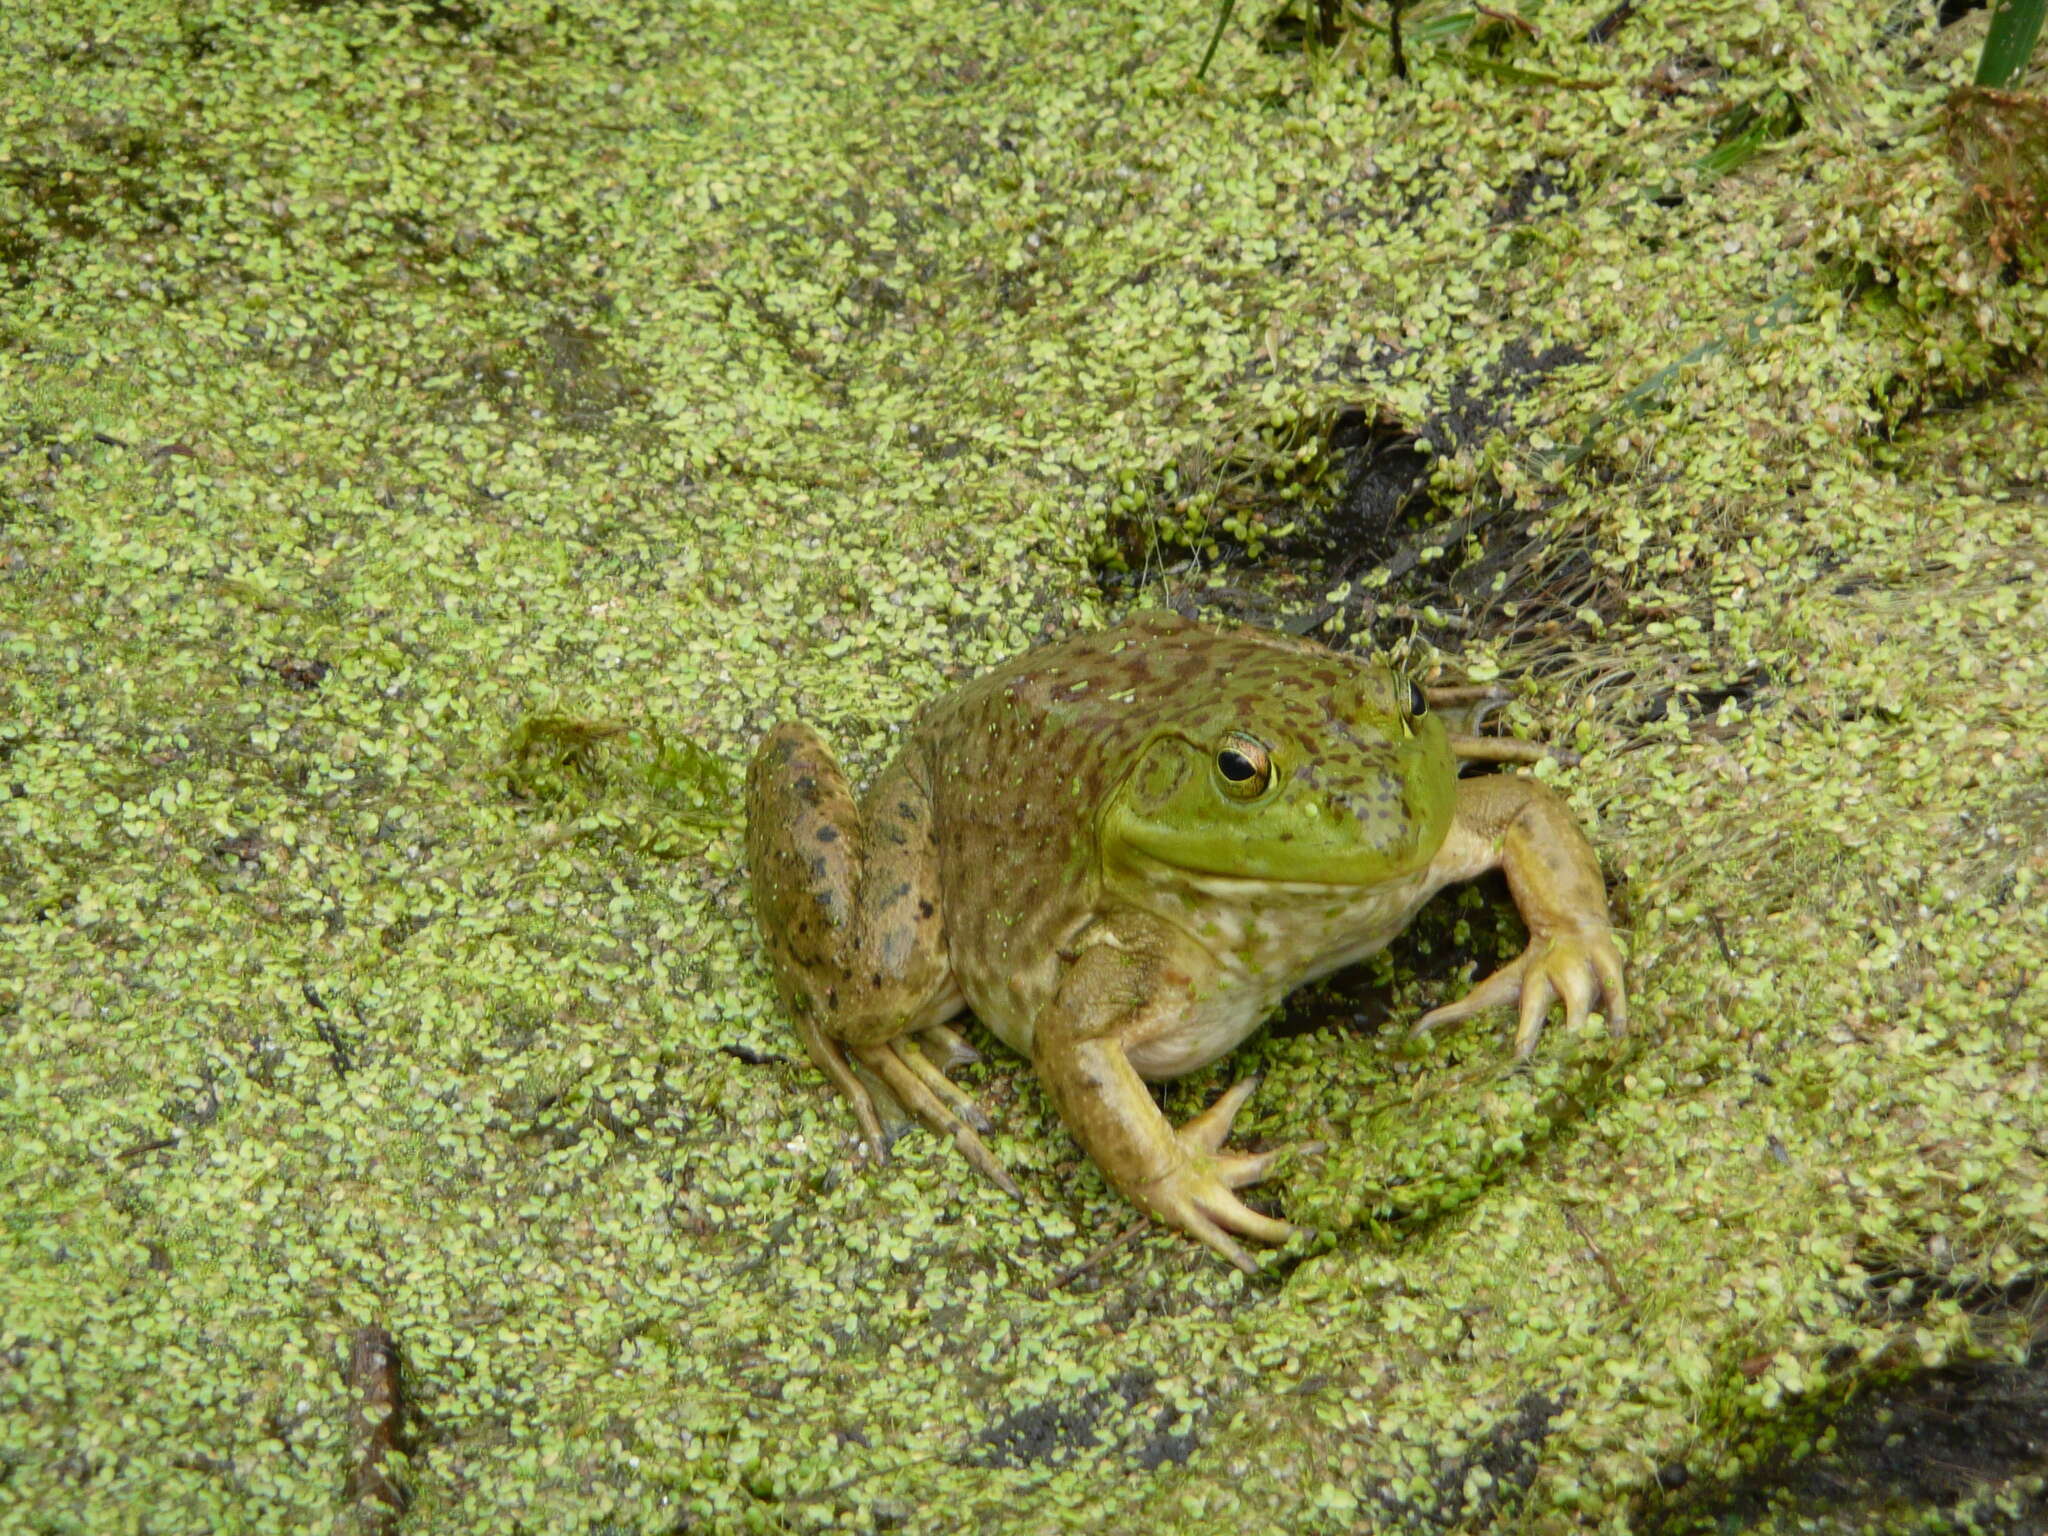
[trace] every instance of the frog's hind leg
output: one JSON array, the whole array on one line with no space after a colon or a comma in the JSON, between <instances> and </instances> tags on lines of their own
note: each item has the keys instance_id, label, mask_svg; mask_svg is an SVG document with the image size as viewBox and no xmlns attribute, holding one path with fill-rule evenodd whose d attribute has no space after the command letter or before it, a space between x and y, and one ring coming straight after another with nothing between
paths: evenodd
<instances>
[{"instance_id":1,"label":"frog's hind leg","mask_svg":"<svg viewBox=\"0 0 2048 1536\"><path fill-rule=\"evenodd\" d=\"M989 1130L989 1120L932 1058L952 1066L973 1053L943 1022L963 1005L946 953L928 792L909 756L892 761L858 803L827 743L808 726L788 721L768 733L749 772L748 852L754 899L771 969L808 1054L847 1099L876 1161L887 1157L883 1112L898 1107L954 1142L977 1168L1013 1195L1018 1189L976 1132Z\"/></svg>"},{"instance_id":2,"label":"frog's hind leg","mask_svg":"<svg viewBox=\"0 0 2048 1536\"><path fill-rule=\"evenodd\" d=\"M810 1057L840 1091L852 1108L871 1155L879 1161L887 1155L888 1139L872 1094L852 1069L841 1046L821 1029L813 1017L801 1016L796 1021L799 1035Z\"/></svg>"}]
</instances>

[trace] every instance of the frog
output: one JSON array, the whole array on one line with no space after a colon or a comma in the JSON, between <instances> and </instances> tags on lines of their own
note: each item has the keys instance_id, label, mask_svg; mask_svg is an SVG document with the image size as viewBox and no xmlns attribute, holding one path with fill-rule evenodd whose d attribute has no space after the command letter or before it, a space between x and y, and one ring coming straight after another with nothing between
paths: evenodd
<instances>
[{"instance_id":1,"label":"frog","mask_svg":"<svg viewBox=\"0 0 2048 1536\"><path fill-rule=\"evenodd\" d=\"M1558 1005L1574 1028L1600 1012L1617 1036L1628 1022L1624 969L1596 853L1561 797L1538 777L1511 771L1460 777L1467 761L1531 761L1537 744L1478 734L1470 702L1494 689L1426 690L1385 661L1272 630L1148 611L1027 651L928 703L862 794L824 737L801 719L767 730L748 769L746 846L752 898L774 987L809 1057L849 1104L872 1159L889 1156L883 1110L948 1137L971 1165L1015 1198L1021 1189L987 1144L991 1119L947 1074L978 1055L951 1025L965 1011L1031 1066L1063 1122L1107 1183L1134 1206L1250 1273L1259 1265L1246 1245L1286 1245L1302 1228L1248 1205L1238 1192L1264 1179L1291 1150L1236 1151L1225 1143L1258 1078L1247 1076L1182 1125L1171 1124L1148 1086L1200 1071L1238 1047L1293 990L1381 951L1442 887L1500 868L1530 935L1522 954L1413 1025L1421 1033L1503 1006L1517 1007L1514 1059L1529 1059Z\"/></svg>"}]
</instances>

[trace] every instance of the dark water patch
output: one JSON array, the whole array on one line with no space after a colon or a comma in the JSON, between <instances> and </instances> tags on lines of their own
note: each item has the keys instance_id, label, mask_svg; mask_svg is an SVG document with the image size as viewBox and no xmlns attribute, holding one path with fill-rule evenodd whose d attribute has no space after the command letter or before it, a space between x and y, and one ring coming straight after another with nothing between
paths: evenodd
<instances>
[{"instance_id":1,"label":"dark water patch","mask_svg":"<svg viewBox=\"0 0 2048 1536\"><path fill-rule=\"evenodd\" d=\"M2025 1363L1981 1362L1934 1371L1859 1398L1834 1420L1820 1450L1804 1458L1782 1457L1767 1462L1735 1484L1702 1489L1697 1497L1675 1499L1645 1521L1644 1536L1681 1536L1752 1529L1774 1515L1790 1514L1806 1522L1805 1529L1844 1532L1878 1529L1961 1530L1988 1536L2038 1536L2048 1528L2048 1363L2037 1349ZM1678 1465L1659 1481L1674 1494L1692 1484L1686 1469Z\"/></svg>"},{"instance_id":2,"label":"dark water patch","mask_svg":"<svg viewBox=\"0 0 2048 1536\"><path fill-rule=\"evenodd\" d=\"M1442 1459L1429 1483L1434 1498L1426 1502L1383 1485L1376 1493L1376 1502L1399 1517L1404 1528L1428 1530L1474 1529L1491 1516L1514 1507L1535 1478L1550 1427L1563 1405L1559 1400L1533 1391L1518 1401L1512 1413L1459 1456ZM1482 1470L1489 1479L1475 1501L1466 1491L1474 1470Z\"/></svg>"},{"instance_id":3,"label":"dark water patch","mask_svg":"<svg viewBox=\"0 0 2048 1536\"><path fill-rule=\"evenodd\" d=\"M1341 414L1330 431L1330 449L1346 464L1344 486L1321 519L1313 538L1298 542L1291 552L1330 562L1336 580L1367 563L1385 560L1394 553L1401 530L1412 526L1417 512L1431 505L1428 493L1430 457L1420 446L1417 434L1358 410Z\"/></svg>"},{"instance_id":4,"label":"dark water patch","mask_svg":"<svg viewBox=\"0 0 2048 1536\"><path fill-rule=\"evenodd\" d=\"M615 433L625 419L641 417L652 394L642 371L616 354L609 335L584 319L559 313L528 334L479 347L456 357L424 360L417 371L424 380L458 379L453 388L441 387L437 419L453 422L471 420L479 401L510 422L548 422L569 431L596 436Z\"/></svg>"},{"instance_id":5,"label":"dark water patch","mask_svg":"<svg viewBox=\"0 0 2048 1536\"><path fill-rule=\"evenodd\" d=\"M640 375L617 357L604 333L559 316L545 324L532 338L531 346L551 412L561 424L577 431L600 432L608 428L617 412L646 402L650 392Z\"/></svg>"},{"instance_id":6,"label":"dark water patch","mask_svg":"<svg viewBox=\"0 0 2048 1536\"><path fill-rule=\"evenodd\" d=\"M132 240L178 230L184 210L162 190L171 149L157 133L111 118L43 143L38 153L20 156L0 168L0 183L18 194L16 217L0 225L0 268L12 286L20 286L59 245ZM146 292L159 285L150 279L137 285Z\"/></svg>"},{"instance_id":7,"label":"dark water patch","mask_svg":"<svg viewBox=\"0 0 2048 1536\"><path fill-rule=\"evenodd\" d=\"M1559 177L1542 168L1530 168L1521 172L1501 191L1491 212L1490 223L1496 227L1520 223L1534 216L1546 216L1570 211L1577 203L1577 196Z\"/></svg>"},{"instance_id":8,"label":"dark water patch","mask_svg":"<svg viewBox=\"0 0 2048 1536\"><path fill-rule=\"evenodd\" d=\"M353 12L376 18L408 23L424 35L443 30L462 37L482 27L488 18L488 7L464 0L364 0L290 0L290 8L303 14L333 16Z\"/></svg>"},{"instance_id":9,"label":"dark water patch","mask_svg":"<svg viewBox=\"0 0 2048 1536\"><path fill-rule=\"evenodd\" d=\"M1698 679L1652 692L1629 717L1634 724L1648 724L1667 719L1674 708L1690 719L1698 720L1715 715L1724 704L1731 702L1747 710L1758 704L1761 691L1778 681L1761 665L1752 665L1734 675L1711 682Z\"/></svg>"},{"instance_id":10,"label":"dark water patch","mask_svg":"<svg viewBox=\"0 0 2048 1536\"><path fill-rule=\"evenodd\" d=\"M97 238L105 227L94 210L102 191L98 177L81 173L71 167L43 161L17 161L0 170L0 180L16 188L30 205L40 212L45 229L53 237L83 241Z\"/></svg>"},{"instance_id":11,"label":"dark water patch","mask_svg":"<svg viewBox=\"0 0 2048 1536\"><path fill-rule=\"evenodd\" d=\"M1559 345L1540 349L1520 340L1507 345L1490 370L1464 374L1454 380L1442 405L1421 422L1405 428L1363 411L1342 412L1332 424L1328 445L1345 471L1341 490L1305 534L1274 546L1283 559L1315 561L1332 583L1382 571L1387 581L1399 581L1415 572L1430 548L1455 549L1478 530L1500 522L1506 509L1499 497L1480 494L1457 506L1442 504L1429 488L1434 459L1463 445L1474 445L1511 426L1514 406L1551 372L1583 360L1579 350ZM1424 589L1411 595L1425 600L1439 593Z\"/></svg>"},{"instance_id":12,"label":"dark water patch","mask_svg":"<svg viewBox=\"0 0 2048 1536\"><path fill-rule=\"evenodd\" d=\"M32 278L41 250L41 244L16 226L0 226L0 287L12 291L26 286Z\"/></svg>"},{"instance_id":13,"label":"dark water patch","mask_svg":"<svg viewBox=\"0 0 2048 1536\"><path fill-rule=\"evenodd\" d=\"M1528 939L1503 874L1496 871L1448 891L1425 907L1388 951L1290 996L1270 1030L1277 1038L1328 1031L1344 1035L1375 1036L1392 1021L1413 1019L1418 990L1435 1006L1462 995L1464 977L1479 982L1525 946Z\"/></svg>"},{"instance_id":14,"label":"dark water patch","mask_svg":"<svg viewBox=\"0 0 2048 1536\"><path fill-rule=\"evenodd\" d=\"M1349 29L1358 23L1346 14L1346 8L1333 0L1291 0L1272 15L1258 35L1258 46L1261 52L1298 54L1311 47L1326 49L1335 47Z\"/></svg>"},{"instance_id":15,"label":"dark water patch","mask_svg":"<svg viewBox=\"0 0 2048 1536\"><path fill-rule=\"evenodd\" d=\"M1023 1468L1067 1463L1080 1457L1101 1456L1106 1443L1116 1446L1123 1459L1145 1470L1186 1462L1198 1443L1198 1426L1172 1432L1181 1415L1172 1405L1159 1402L1153 1390L1157 1377L1136 1369L1118 1376L1104 1387L1063 1399L1053 1398L1015 1410L982 1430L962 1459L964 1465L999 1468Z\"/></svg>"},{"instance_id":16,"label":"dark water patch","mask_svg":"<svg viewBox=\"0 0 2048 1536\"><path fill-rule=\"evenodd\" d=\"M1226 590L1232 568L1246 570L1245 589L1266 588L1275 594L1358 585L1299 621L1304 633L1341 612L1362 628L1382 611L1401 622L1454 630L1472 627L1457 614L1481 606L1536 564L1568 579L1556 597L1584 605L1575 569L1532 532L1537 514L1521 512L1488 479L1452 500L1441 498L1430 483L1438 459L1513 429L1515 409L1553 372L1584 361L1579 349L1523 338L1507 344L1489 365L1461 373L1422 420L1403 420L1376 403L1344 407L1323 419L1277 423L1208 465L1174 466L1128 496L1108 521L1097 575L1109 590L1137 586L1186 551L1221 568ZM1200 527L1176 523L1170 510L1196 480L1211 488L1211 505ZM1336 359L1338 377L1368 369L1363 359ZM1425 615L1431 606L1452 618Z\"/></svg>"}]
</instances>

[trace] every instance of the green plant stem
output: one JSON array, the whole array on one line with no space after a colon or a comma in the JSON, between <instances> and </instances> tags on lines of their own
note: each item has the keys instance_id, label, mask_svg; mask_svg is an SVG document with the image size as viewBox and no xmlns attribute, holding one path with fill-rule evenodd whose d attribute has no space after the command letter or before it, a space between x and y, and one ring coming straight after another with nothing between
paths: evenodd
<instances>
[{"instance_id":1,"label":"green plant stem","mask_svg":"<svg viewBox=\"0 0 2048 1536\"><path fill-rule=\"evenodd\" d=\"M1979 86L2002 89L2016 81L2025 70L2042 28L2044 15L2048 13L2048 0L1994 0L1989 29L1974 81Z\"/></svg>"},{"instance_id":2,"label":"green plant stem","mask_svg":"<svg viewBox=\"0 0 2048 1536\"><path fill-rule=\"evenodd\" d=\"M1223 0L1213 32L1197 69L1195 78L1199 80L1203 78L1218 46L1234 10L1235 0Z\"/></svg>"}]
</instances>

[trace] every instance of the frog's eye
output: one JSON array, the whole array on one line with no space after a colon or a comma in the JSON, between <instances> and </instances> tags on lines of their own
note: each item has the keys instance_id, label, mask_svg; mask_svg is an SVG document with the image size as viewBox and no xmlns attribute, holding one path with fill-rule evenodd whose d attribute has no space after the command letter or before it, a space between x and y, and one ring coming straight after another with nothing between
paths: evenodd
<instances>
[{"instance_id":1,"label":"frog's eye","mask_svg":"<svg viewBox=\"0 0 2048 1536\"><path fill-rule=\"evenodd\" d=\"M1426 696L1418 684L1411 679L1408 684L1408 701L1407 712L1412 717L1421 717L1427 713L1428 705Z\"/></svg>"},{"instance_id":2,"label":"frog's eye","mask_svg":"<svg viewBox=\"0 0 2048 1536\"><path fill-rule=\"evenodd\" d=\"M1223 791L1233 799L1252 800L1262 795L1270 784L1272 771L1269 752L1263 744L1248 736L1233 735L1225 739L1217 754L1216 765Z\"/></svg>"}]
</instances>

